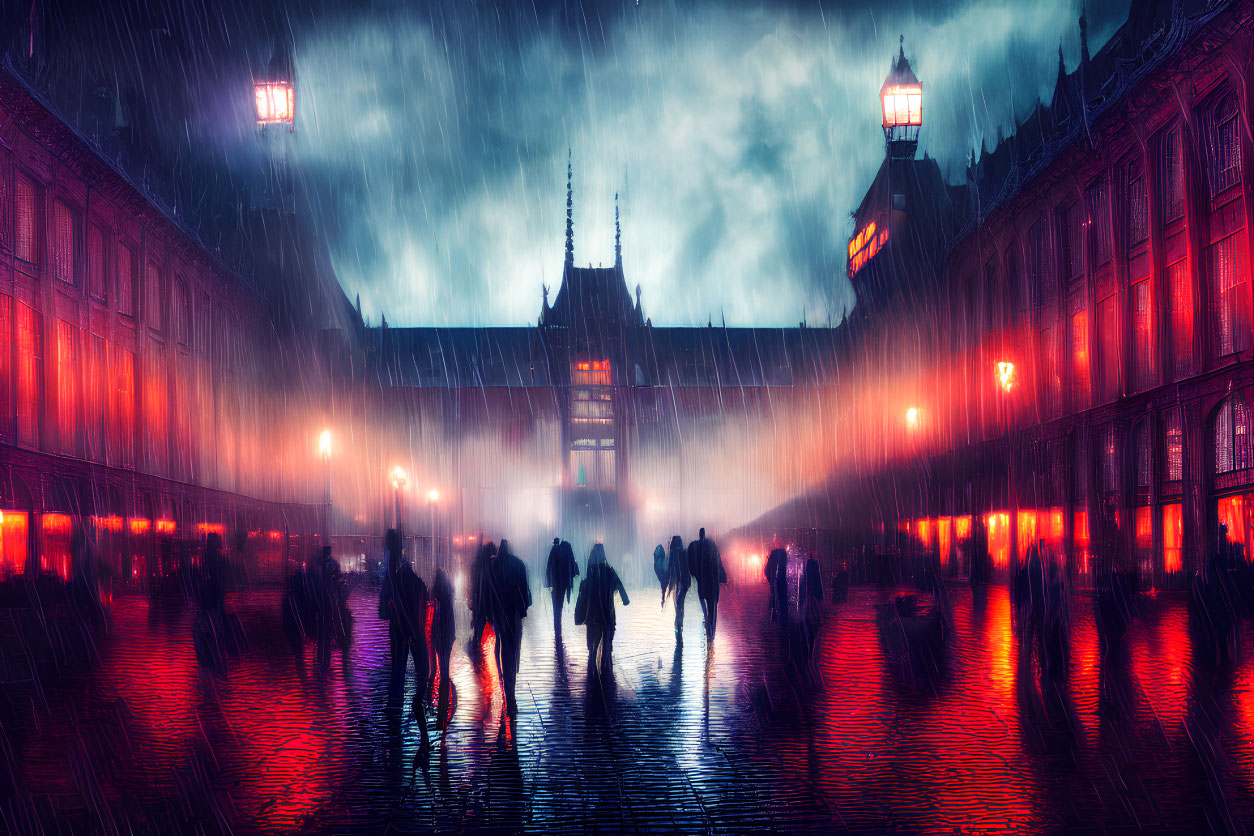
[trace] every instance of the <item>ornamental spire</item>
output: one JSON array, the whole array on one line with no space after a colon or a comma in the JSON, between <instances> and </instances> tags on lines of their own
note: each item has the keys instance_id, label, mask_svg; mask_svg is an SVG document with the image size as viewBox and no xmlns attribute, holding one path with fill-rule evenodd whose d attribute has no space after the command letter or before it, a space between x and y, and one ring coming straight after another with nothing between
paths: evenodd
<instances>
[{"instance_id":1,"label":"ornamental spire","mask_svg":"<svg viewBox=\"0 0 1254 836\"><path fill-rule=\"evenodd\" d=\"M570 149L568 147L568 156L566 218L565 265L568 269L573 267L573 174Z\"/></svg>"}]
</instances>

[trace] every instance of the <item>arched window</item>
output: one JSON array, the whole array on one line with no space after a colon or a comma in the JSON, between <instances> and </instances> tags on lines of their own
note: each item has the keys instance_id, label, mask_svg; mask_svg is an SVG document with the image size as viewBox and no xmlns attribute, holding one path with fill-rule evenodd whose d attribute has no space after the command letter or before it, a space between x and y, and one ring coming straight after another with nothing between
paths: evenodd
<instances>
[{"instance_id":1,"label":"arched window","mask_svg":"<svg viewBox=\"0 0 1254 836\"><path fill-rule=\"evenodd\" d=\"M1250 417L1249 408L1239 394L1234 394L1224 401L1217 413L1215 421L1215 451L1216 473L1220 474L1243 470L1254 466L1254 453L1251 449L1250 440Z\"/></svg>"},{"instance_id":2,"label":"arched window","mask_svg":"<svg viewBox=\"0 0 1254 836\"><path fill-rule=\"evenodd\" d=\"M1172 407L1163 413L1164 463L1160 478L1167 482L1178 482L1182 481L1183 463L1183 436L1182 415L1179 407Z\"/></svg>"}]
</instances>

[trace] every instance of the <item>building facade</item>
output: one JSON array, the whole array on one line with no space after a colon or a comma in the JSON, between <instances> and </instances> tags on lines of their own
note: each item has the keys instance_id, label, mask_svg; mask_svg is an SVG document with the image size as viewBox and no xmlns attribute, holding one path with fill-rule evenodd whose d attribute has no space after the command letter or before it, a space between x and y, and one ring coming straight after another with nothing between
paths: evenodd
<instances>
[{"instance_id":1,"label":"building facade","mask_svg":"<svg viewBox=\"0 0 1254 836\"><path fill-rule=\"evenodd\" d=\"M935 552L952 573L1006 568L1039 541L1083 581L1098 583L1112 564L1137 573L1146 586L1179 586L1218 549L1248 554L1253 534L1254 466L1249 386L1253 382L1249 235L1251 203L1250 81L1254 66L1254 3L1134 3L1128 21L1098 53L1090 56L1082 18L1080 65L1068 73L1061 60L1053 101L1039 107L1010 135L972 161L952 211L938 216L943 244L937 272L879 253L866 266L886 287L913 289L895 312L872 312L852 340L874 374L897 369L913 403L915 422L867 478L871 493L896 499L863 534L884 548Z\"/></svg>"}]
</instances>

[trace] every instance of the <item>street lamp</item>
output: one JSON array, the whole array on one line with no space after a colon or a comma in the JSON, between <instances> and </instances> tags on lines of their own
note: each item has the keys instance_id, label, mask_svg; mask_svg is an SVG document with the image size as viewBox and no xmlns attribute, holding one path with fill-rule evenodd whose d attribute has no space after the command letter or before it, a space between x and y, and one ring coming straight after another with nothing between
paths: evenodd
<instances>
[{"instance_id":1,"label":"street lamp","mask_svg":"<svg viewBox=\"0 0 1254 836\"><path fill-rule=\"evenodd\" d=\"M996 374L998 382L1004 392L1009 393L1016 383L1015 372L1015 363L1008 361L999 361L996 365Z\"/></svg>"},{"instance_id":2,"label":"street lamp","mask_svg":"<svg viewBox=\"0 0 1254 836\"><path fill-rule=\"evenodd\" d=\"M906 411L906 422L909 429L913 430L918 427L919 417L919 408L911 406Z\"/></svg>"},{"instance_id":3,"label":"street lamp","mask_svg":"<svg viewBox=\"0 0 1254 836\"><path fill-rule=\"evenodd\" d=\"M325 485L324 502L325 508L324 531L324 546L329 536L329 520L331 509L331 481L330 460L332 444L332 437L329 429L324 429L319 438L318 448L324 464Z\"/></svg>"},{"instance_id":4,"label":"street lamp","mask_svg":"<svg viewBox=\"0 0 1254 836\"><path fill-rule=\"evenodd\" d=\"M399 532L401 529L400 497L401 492L407 483L407 476L405 470L399 465L392 470L392 484L394 489L395 503L395 527Z\"/></svg>"}]
</instances>

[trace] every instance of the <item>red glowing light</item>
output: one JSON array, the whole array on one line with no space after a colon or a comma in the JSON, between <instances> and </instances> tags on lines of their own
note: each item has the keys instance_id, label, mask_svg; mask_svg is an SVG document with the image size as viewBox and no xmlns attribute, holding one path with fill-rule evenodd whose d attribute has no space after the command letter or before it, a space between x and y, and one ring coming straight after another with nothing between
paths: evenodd
<instances>
[{"instance_id":1,"label":"red glowing light","mask_svg":"<svg viewBox=\"0 0 1254 836\"><path fill-rule=\"evenodd\" d=\"M1015 366L1013 362L1005 361L1001 361L997 363L997 378L1000 386L1005 392L1009 393L1015 384Z\"/></svg>"},{"instance_id":2,"label":"red glowing light","mask_svg":"<svg viewBox=\"0 0 1254 836\"><path fill-rule=\"evenodd\" d=\"M156 533L166 535L174 534L177 527L176 522L171 520L158 520L156 523Z\"/></svg>"},{"instance_id":3,"label":"red glowing light","mask_svg":"<svg viewBox=\"0 0 1254 836\"><path fill-rule=\"evenodd\" d=\"M100 531L119 532L123 530L123 519L119 516L110 515L105 517L93 516L91 519L95 527Z\"/></svg>"},{"instance_id":4,"label":"red glowing light","mask_svg":"<svg viewBox=\"0 0 1254 836\"><path fill-rule=\"evenodd\" d=\"M147 533L151 528L151 522L146 519L142 519L132 518L130 521L130 530L133 535L139 535Z\"/></svg>"},{"instance_id":5,"label":"red glowing light","mask_svg":"<svg viewBox=\"0 0 1254 836\"><path fill-rule=\"evenodd\" d=\"M1182 543L1183 526L1182 505L1177 503L1162 506L1164 554L1164 570L1168 573L1176 573L1182 569Z\"/></svg>"},{"instance_id":6,"label":"red glowing light","mask_svg":"<svg viewBox=\"0 0 1254 836\"><path fill-rule=\"evenodd\" d=\"M284 123L294 125L294 89L289 82L276 81L274 82L259 82L255 84L255 96L257 121L259 125Z\"/></svg>"},{"instance_id":7,"label":"red glowing light","mask_svg":"<svg viewBox=\"0 0 1254 836\"><path fill-rule=\"evenodd\" d=\"M215 533L221 536L225 536L225 528L224 524L205 523L200 523L195 526L198 536L206 536L211 533Z\"/></svg>"},{"instance_id":8,"label":"red glowing light","mask_svg":"<svg viewBox=\"0 0 1254 836\"><path fill-rule=\"evenodd\" d=\"M847 274L851 279L872 258L886 245L888 238L888 227L879 228L874 220L870 220L850 241L848 247L849 256Z\"/></svg>"},{"instance_id":9,"label":"red glowing light","mask_svg":"<svg viewBox=\"0 0 1254 836\"><path fill-rule=\"evenodd\" d=\"M2 511L0 515L0 579L22 574L25 570L28 554L28 533L29 517L27 513L18 511Z\"/></svg>"}]
</instances>

